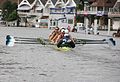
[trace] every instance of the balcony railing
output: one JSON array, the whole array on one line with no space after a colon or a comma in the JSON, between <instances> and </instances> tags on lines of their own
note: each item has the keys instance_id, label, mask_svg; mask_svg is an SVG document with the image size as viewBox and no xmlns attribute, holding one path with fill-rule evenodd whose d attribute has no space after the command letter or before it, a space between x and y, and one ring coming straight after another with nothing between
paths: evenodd
<instances>
[{"instance_id":1,"label":"balcony railing","mask_svg":"<svg viewBox=\"0 0 120 82\"><path fill-rule=\"evenodd\" d=\"M111 8L109 11L108 16L111 17L120 17L120 9L116 8Z\"/></svg>"},{"instance_id":2,"label":"balcony railing","mask_svg":"<svg viewBox=\"0 0 120 82\"><path fill-rule=\"evenodd\" d=\"M22 16L25 17L31 15L41 16L42 14L43 13L33 12L18 12L18 13L22 18Z\"/></svg>"},{"instance_id":3,"label":"balcony railing","mask_svg":"<svg viewBox=\"0 0 120 82\"><path fill-rule=\"evenodd\" d=\"M77 11L77 14L88 15L95 15L99 16L108 15L108 11L91 11L87 10L89 11Z\"/></svg>"},{"instance_id":4,"label":"balcony railing","mask_svg":"<svg viewBox=\"0 0 120 82\"><path fill-rule=\"evenodd\" d=\"M75 14L76 12L75 11L75 7L71 7L69 8L50 8L50 14Z\"/></svg>"}]
</instances>

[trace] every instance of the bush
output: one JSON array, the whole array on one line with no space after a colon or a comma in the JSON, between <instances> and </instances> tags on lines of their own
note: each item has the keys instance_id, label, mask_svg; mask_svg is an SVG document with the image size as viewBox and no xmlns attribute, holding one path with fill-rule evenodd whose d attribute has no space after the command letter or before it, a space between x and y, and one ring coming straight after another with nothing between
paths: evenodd
<instances>
[{"instance_id":1,"label":"bush","mask_svg":"<svg viewBox=\"0 0 120 82\"><path fill-rule=\"evenodd\" d=\"M8 0L5 1L7 2L4 2L2 8L2 12L3 20L6 21L13 21L18 19L19 18L17 12L17 4L15 3L13 3Z\"/></svg>"}]
</instances>

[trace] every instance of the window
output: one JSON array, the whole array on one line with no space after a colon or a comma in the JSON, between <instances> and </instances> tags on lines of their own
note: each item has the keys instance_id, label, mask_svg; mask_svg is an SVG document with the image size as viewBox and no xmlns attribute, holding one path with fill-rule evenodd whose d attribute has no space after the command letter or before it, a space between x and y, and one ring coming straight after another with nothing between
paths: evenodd
<instances>
[{"instance_id":1,"label":"window","mask_svg":"<svg viewBox=\"0 0 120 82\"><path fill-rule=\"evenodd\" d=\"M60 21L63 23L67 23L67 19L64 19Z\"/></svg>"},{"instance_id":2,"label":"window","mask_svg":"<svg viewBox=\"0 0 120 82\"><path fill-rule=\"evenodd\" d=\"M103 11L103 7L98 7L98 11Z\"/></svg>"},{"instance_id":3,"label":"window","mask_svg":"<svg viewBox=\"0 0 120 82\"><path fill-rule=\"evenodd\" d=\"M105 7L105 11L109 11L109 7Z\"/></svg>"},{"instance_id":4,"label":"window","mask_svg":"<svg viewBox=\"0 0 120 82\"><path fill-rule=\"evenodd\" d=\"M96 7L91 7L92 12L93 11L96 11Z\"/></svg>"},{"instance_id":5,"label":"window","mask_svg":"<svg viewBox=\"0 0 120 82\"><path fill-rule=\"evenodd\" d=\"M53 23L53 26L57 25L56 24L55 20Z\"/></svg>"},{"instance_id":6,"label":"window","mask_svg":"<svg viewBox=\"0 0 120 82\"><path fill-rule=\"evenodd\" d=\"M40 26L48 26L48 20L44 19L41 19L40 24Z\"/></svg>"},{"instance_id":7,"label":"window","mask_svg":"<svg viewBox=\"0 0 120 82\"><path fill-rule=\"evenodd\" d=\"M68 19L68 24L73 24L73 19Z\"/></svg>"}]
</instances>

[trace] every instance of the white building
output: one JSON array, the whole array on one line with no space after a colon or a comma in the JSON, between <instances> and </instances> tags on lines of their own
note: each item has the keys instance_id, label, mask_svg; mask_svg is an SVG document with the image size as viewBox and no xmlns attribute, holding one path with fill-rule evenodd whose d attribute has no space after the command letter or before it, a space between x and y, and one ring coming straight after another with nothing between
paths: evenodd
<instances>
[{"instance_id":1,"label":"white building","mask_svg":"<svg viewBox=\"0 0 120 82\"><path fill-rule=\"evenodd\" d=\"M50 18L50 22L49 25L50 23L49 27L51 28L57 26L62 28L63 27L67 28L68 26L72 28L71 29L74 27L74 23L75 13L75 9L76 5L74 1L72 0L68 0L67 3L63 3L65 2L62 0L58 0L55 5L55 8L50 8L50 15L49 20Z\"/></svg>"},{"instance_id":2,"label":"white building","mask_svg":"<svg viewBox=\"0 0 120 82\"><path fill-rule=\"evenodd\" d=\"M18 13L21 18L27 18L28 23L27 21L27 23L31 24L35 24L37 22L38 25L39 23L40 27L45 25L45 27L47 26L48 28L52 28L57 26L60 27L65 27L67 28L68 26L72 28L70 29L72 29L74 25L75 9L76 5L74 1L75 0L69 0L66 2L65 2L62 0L47 0L46 3L42 4L44 3L40 0L35 0L31 5L27 0L23 0L18 6ZM29 19L31 18L29 17L35 17L33 18Z\"/></svg>"},{"instance_id":3,"label":"white building","mask_svg":"<svg viewBox=\"0 0 120 82\"><path fill-rule=\"evenodd\" d=\"M24 16L23 17L27 16L27 15L30 11L32 8L32 7L28 1L27 0L24 0L18 5L18 9L17 9L20 16L20 17Z\"/></svg>"}]
</instances>

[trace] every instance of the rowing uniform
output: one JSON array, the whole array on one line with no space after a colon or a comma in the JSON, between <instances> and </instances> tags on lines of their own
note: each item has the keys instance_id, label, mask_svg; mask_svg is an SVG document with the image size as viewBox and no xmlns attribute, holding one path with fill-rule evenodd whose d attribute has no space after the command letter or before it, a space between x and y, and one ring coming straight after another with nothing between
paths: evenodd
<instances>
[{"instance_id":1,"label":"rowing uniform","mask_svg":"<svg viewBox=\"0 0 120 82\"><path fill-rule=\"evenodd\" d=\"M64 37L58 42L57 47L67 47L74 48L75 47L75 43L71 40L71 36L68 34L64 34Z\"/></svg>"}]
</instances>

